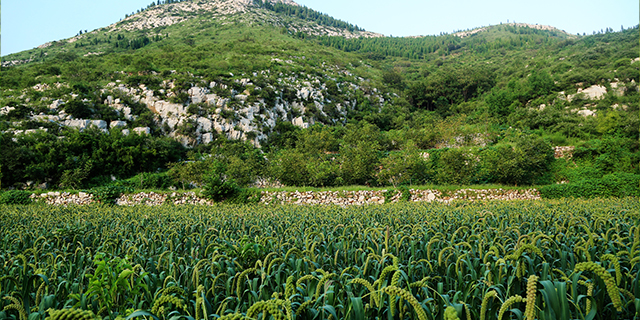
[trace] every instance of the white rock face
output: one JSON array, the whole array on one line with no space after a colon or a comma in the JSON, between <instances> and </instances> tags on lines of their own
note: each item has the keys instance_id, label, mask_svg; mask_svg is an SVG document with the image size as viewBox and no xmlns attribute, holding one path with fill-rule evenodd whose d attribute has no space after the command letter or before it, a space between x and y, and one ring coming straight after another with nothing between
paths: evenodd
<instances>
[{"instance_id":1,"label":"white rock face","mask_svg":"<svg viewBox=\"0 0 640 320\"><path fill-rule=\"evenodd\" d=\"M110 128L126 127L127 123L124 121L112 121L110 124Z\"/></svg>"},{"instance_id":2,"label":"white rock face","mask_svg":"<svg viewBox=\"0 0 640 320\"><path fill-rule=\"evenodd\" d=\"M209 89L197 87L193 87L188 90L188 94L190 95L191 101L191 102L195 104L205 102L207 99L207 94L209 93Z\"/></svg>"},{"instance_id":3,"label":"white rock face","mask_svg":"<svg viewBox=\"0 0 640 320\"><path fill-rule=\"evenodd\" d=\"M213 127L213 122L209 119L202 117L197 118L198 130L200 132L211 132L211 131Z\"/></svg>"},{"instance_id":4,"label":"white rock face","mask_svg":"<svg viewBox=\"0 0 640 320\"><path fill-rule=\"evenodd\" d=\"M203 144L207 144L213 141L213 139L214 135L211 133L206 133L202 135L201 142Z\"/></svg>"},{"instance_id":5,"label":"white rock face","mask_svg":"<svg viewBox=\"0 0 640 320\"><path fill-rule=\"evenodd\" d=\"M581 95L588 99L593 100L597 100L602 99L607 92L607 89L603 86L598 85L594 85L590 87L585 89L578 89L577 93L574 95L569 95L568 97L568 101L571 102L576 96Z\"/></svg>"},{"instance_id":6,"label":"white rock face","mask_svg":"<svg viewBox=\"0 0 640 320\"><path fill-rule=\"evenodd\" d=\"M16 109L14 107L6 106L1 108L0 109L0 115L6 115L10 112Z\"/></svg>"},{"instance_id":7,"label":"white rock face","mask_svg":"<svg viewBox=\"0 0 640 320\"><path fill-rule=\"evenodd\" d=\"M577 112L577 114L583 116L583 117L596 116L596 113L594 111L588 110L581 110Z\"/></svg>"},{"instance_id":8,"label":"white rock face","mask_svg":"<svg viewBox=\"0 0 640 320\"><path fill-rule=\"evenodd\" d=\"M122 132L122 134L126 136L130 134L130 130L128 129L123 129Z\"/></svg>"},{"instance_id":9,"label":"white rock face","mask_svg":"<svg viewBox=\"0 0 640 320\"><path fill-rule=\"evenodd\" d=\"M133 129L133 131L140 135L145 134L149 135L150 133L151 135L151 131L149 127L137 127Z\"/></svg>"},{"instance_id":10,"label":"white rock face","mask_svg":"<svg viewBox=\"0 0 640 320\"><path fill-rule=\"evenodd\" d=\"M303 128L307 128L309 127L309 123L304 122L302 117L297 117L292 120L292 124L299 127Z\"/></svg>"},{"instance_id":11,"label":"white rock face","mask_svg":"<svg viewBox=\"0 0 640 320\"><path fill-rule=\"evenodd\" d=\"M33 134L39 132L39 131L44 132L48 132L48 129L46 128L42 128L38 129L33 129L25 130L24 133L26 135Z\"/></svg>"},{"instance_id":12,"label":"white rock face","mask_svg":"<svg viewBox=\"0 0 640 320\"><path fill-rule=\"evenodd\" d=\"M628 110L628 106L626 105L620 105L616 103L617 104L612 105L612 107L614 110L618 110L620 109L624 111L627 111Z\"/></svg>"},{"instance_id":13,"label":"white rock face","mask_svg":"<svg viewBox=\"0 0 640 320\"><path fill-rule=\"evenodd\" d=\"M58 99L56 100L55 100L49 105L49 109L56 110L62 105L66 103L62 100Z\"/></svg>"},{"instance_id":14,"label":"white rock face","mask_svg":"<svg viewBox=\"0 0 640 320\"><path fill-rule=\"evenodd\" d=\"M186 107L180 104L175 104L165 101L161 100L154 103L153 107L157 112L160 115L164 118L171 117L177 117L186 115Z\"/></svg>"},{"instance_id":15,"label":"white rock face","mask_svg":"<svg viewBox=\"0 0 640 320\"><path fill-rule=\"evenodd\" d=\"M81 131L87 128L91 124L90 120L77 119L73 119L71 120L67 120L61 123L65 126L72 127L76 128Z\"/></svg>"},{"instance_id":16,"label":"white rock face","mask_svg":"<svg viewBox=\"0 0 640 320\"><path fill-rule=\"evenodd\" d=\"M108 130L107 129L107 122L103 120L91 120L91 124L90 125L104 131Z\"/></svg>"},{"instance_id":17,"label":"white rock face","mask_svg":"<svg viewBox=\"0 0 640 320\"><path fill-rule=\"evenodd\" d=\"M624 85L618 82L611 82L610 85L614 94L618 96L622 96L624 94L626 87L625 89Z\"/></svg>"}]
</instances>

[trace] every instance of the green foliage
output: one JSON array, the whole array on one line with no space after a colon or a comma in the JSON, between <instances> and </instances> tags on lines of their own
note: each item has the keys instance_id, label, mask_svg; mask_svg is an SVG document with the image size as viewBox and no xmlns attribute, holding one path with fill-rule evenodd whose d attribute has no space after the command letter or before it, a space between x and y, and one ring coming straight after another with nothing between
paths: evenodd
<instances>
[{"instance_id":1,"label":"green foliage","mask_svg":"<svg viewBox=\"0 0 640 320\"><path fill-rule=\"evenodd\" d=\"M548 199L572 198L592 198L615 197L640 197L640 175L628 173L614 173L606 175L601 178L586 179L564 184L556 184L544 186L539 189L541 196Z\"/></svg>"},{"instance_id":2,"label":"green foliage","mask_svg":"<svg viewBox=\"0 0 640 320\"><path fill-rule=\"evenodd\" d=\"M170 175L166 172L154 173L150 173L145 172L137 174L137 175L124 181L117 182L121 185L124 185L135 188L142 189L167 189L172 186L183 181L178 180L174 180L172 175Z\"/></svg>"},{"instance_id":3,"label":"green foliage","mask_svg":"<svg viewBox=\"0 0 640 320\"><path fill-rule=\"evenodd\" d=\"M93 188L87 191L94 196L92 197L101 203L106 204L114 204L116 199L117 199L124 193L133 191L132 187L121 185L117 185L108 185L100 187Z\"/></svg>"},{"instance_id":4,"label":"green foliage","mask_svg":"<svg viewBox=\"0 0 640 320\"><path fill-rule=\"evenodd\" d=\"M338 160L341 165L340 173L345 184L350 185L359 184L361 185L368 184L374 181L375 171L379 162L379 153L381 150L381 135L378 128L374 125L366 123L358 125L348 125L340 147Z\"/></svg>"},{"instance_id":5,"label":"green foliage","mask_svg":"<svg viewBox=\"0 0 640 320\"><path fill-rule=\"evenodd\" d=\"M13 205L23 205L30 204L32 201L30 197L31 193L27 191L19 190L13 190L0 193L0 204Z\"/></svg>"},{"instance_id":6,"label":"green foliage","mask_svg":"<svg viewBox=\"0 0 640 320\"><path fill-rule=\"evenodd\" d=\"M488 182L521 185L540 183L540 179L545 175L554 159L554 152L550 145L541 138L532 136L526 136L517 139L514 147L507 145L500 145L488 148L480 152L479 167L479 180Z\"/></svg>"},{"instance_id":7,"label":"green foliage","mask_svg":"<svg viewBox=\"0 0 640 320\"><path fill-rule=\"evenodd\" d=\"M333 27L341 29L345 29L352 32L355 31L363 31L365 30L346 22L336 19L328 15L316 11L305 6L291 5L280 2L273 3L269 1L255 0L254 3L261 7L274 12L290 16L299 18L304 20L313 21L321 25Z\"/></svg>"},{"instance_id":8,"label":"green foliage","mask_svg":"<svg viewBox=\"0 0 640 320\"><path fill-rule=\"evenodd\" d=\"M549 94L553 91L555 87L554 82L550 75L546 71L533 71L527 80L527 82L530 91L529 96L532 97L536 97L545 96Z\"/></svg>"},{"instance_id":9,"label":"green foliage","mask_svg":"<svg viewBox=\"0 0 640 320\"><path fill-rule=\"evenodd\" d=\"M425 181L426 161L418 150L413 146L407 150L403 150L399 152L392 152L386 157L380 159L380 168L378 174L377 172L378 183L383 185L390 184L396 187L403 184L418 184Z\"/></svg>"},{"instance_id":10,"label":"green foliage","mask_svg":"<svg viewBox=\"0 0 640 320\"><path fill-rule=\"evenodd\" d=\"M186 162L170 164L170 168L167 173L168 176L180 186L184 190L193 186L202 185L205 181L205 175L211 168L211 162L203 161L190 161Z\"/></svg>"},{"instance_id":11,"label":"green foliage","mask_svg":"<svg viewBox=\"0 0 640 320\"><path fill-rule=\"evenodd\" d=\"M581 167L591 167L602 175L615 172L621 172L640 173L640 153L638 141L614 137L607 137L604 139L590 140L577 145L573 153L574 159L579 163Z\"/></svg>"},{"instance_id":12,"label":"green foliage","mask_svg":"<svg viewBox=\"0 0 640 320\"><path fill-rule=\"evenodd\" d=\"M206 197L218 202L230 199L235 198L241 190L239 186L232 180L223 180L219 174L213 173L207 179L205 186L203 187L202 194Z\"/></svg>"},{"instance_id":13,"label":"green foliage","mask_svg":"<svg viewBox=\"0 0 640 320\"><path fill-rule=\"evenodd\" d=\"M401 193L400 201L403 201L407 202L411 200L411 195L410 190L408 187L403 185L398 187L398 191Z\"/></svg>"},{"instance_id":14,"label":"green foliage","mask_svg":"<svg viewBox=\"0 0 640 320\"><path fill-rule=\"evenodd\" d=\"M449 115L449 110L451 106L470 100L476 97L481 93L490 90L493 86L495 81L490 70L481 65L476 66L466 66L457 68L447 67L438 68L438 71L431 74L423 81L415 82L411 84L407 90L407 97L409 102L415 107L432 111L436 111L442 115Z\"/></svg>"},{"instance_id":15,"label":"green foliage","mask_svg":"<svg viewBox=\"0 0 640 320\"><path fill-rule=\"evenodd\" d=\"M60 187L65 188L78 189L82 184L84 180L86 180L90 173L93 166L92 161L88 160L83 164L72 170L65 170L62 174L60 181Z\"/></svg>"},{"instance_id":16,"label":"green foliage","mask_svg":"<svg viewBox=\"0 0 640 320\"><path fill-rule=\"evenodd\" d=\"M0 163L3 167L2 186L16 186L24 181L45 182L70 188L84 188L107 183L105 177L124 179L137 175L128 185L136 187L203 185L207 161L200 157L193 166L176 167L165 176L149 177L187 159L187 149L171 139L156 137L175 128L156 128L156 117L145 105L118 91L101 93L106 83L119 81L133 88L144 84L159 98L187 105L190 87L215 80L213 92L224 99L246 90L251 93L246 103L266 102L260 113L284 102L305 104L305 113L278 114L278 122L271 132L264 122L256 124L269 138L260 142L266 155L255 149L231 147L216 140L212 151L200 146L198 152L210 154L224 164L226 176L242 187L249 185L258 177L271 177L293 186L329 186L349 184L482 183L528 184L553 183L547 148L533 147L504 138L502 124L520 132L533 133L557 144L579 144L576 158L578 169L563 168L562 176L573 182L582 172L597 178L616 171L638 173L638 144L610 145L606 151L582 151L612 137L637 141L639 136L637 101L638 63L630 63L638 54L638 27L577 38L562 32L507 25L487 27L484 31L464 38L449 34L411 38L386 37L374 38L317 37L288 31L313 22L353 32L359 28L304 7L256 1L250 13L281 14L285 28L244 21L221 25L206 14L175 25L154 29L153 36L136 32L84 33L76 43L56 42L46 49L36 49L8 56L6 60L36 59L31 63L3 69L0 73L0 104L16 108L0 118ZM80 133L25 118L38 113L50 114L45 98L66 100L65 112L83 119L123 120L113 109L103 104L107 94L114 96L131 109L136 118L128 127L151 126L153 136L102 134L93 129ZM575 99L570 102L555 94L562 90L568 95L592 84L608 85L616 77L627 90L620 96L610 93L598 102ZM286 79L302 79L306 76L321 76L324 100L320 109L311 101L299 101L295 86ZM291 117L303 116L328 127L303 129L291 125ZM220 116L238 122L240 102L233 99ZM451 146L458 150L434 152L430 161L419 160L418 151ZM584 118L572 111L590 103L599 116ZM197 126L186 120L177 132L195 139ZM188 113L210 117L212 110L200 104L190 104ZM49 128L49 134L15 135L10 131L41 128ZM51 87L43 93L32 89L39 82ZM173 80L176 87L171 90L162 86L164 80ZM244 86L238 80L249 77L254 85ZM359 122L370 122L371 127L349 127ZM410 140L415 144L415 150L404 150ZM615 104L628 106L628 110L610 108ZM473 143L473 136L482 138L484 143ZM91 170L84 170L84 163L93 163ZM105 52L97 56L84 54L91 52ZM14 93L23 89L23 99ZM258 131L246 135L257 138Z\"/></svg>"},{"instance_id":17,"label":"green foliage","mask_svg":"<svg viewBox=\"0 0 640 320\"><path fill-rule=\"evenodd\" d=\"M477 163L474 155L467 150L461 149L444 149L439 152L432 152L430 157L429 166L430 175L435 182L439 184L457 184L459 185L470 184L473 179Z\"/></svg>"},{"instance_id":18,"label":"green foliage","mask_svg":"<svg viewBox=\"0 0 640 320\"><path fill-rule=\"evenodd\" d=\"M485 97L485 101L488 107L490 114L495 117L500 118L504 118L509 115L517 109L520 105L518 98L519 98L518 94L509 89L496 90L495 88Z\"/></svg>"},{"instance_id":19,"label":"green foliage","mask_svg":"<svg viewBox=\"0 0 640 320\"><path fill-rule=\"evenodd\" d=\"M47 181L56 186L63 181L65 186L79 188L92 178L102 176L129 177L141 172L153 172L185 156L185 149L181 144L170 138L131 134L126 136L116 129L107 134L95 129L88 129L81 132L74 130L63 130L64 139L59 139L55 134L41 132L30 135L22 135L14 138L11 134L0 133L0 161L3 167L2 185L9 186L24 181L42 182Z\"/></svg>"}]
</instances>

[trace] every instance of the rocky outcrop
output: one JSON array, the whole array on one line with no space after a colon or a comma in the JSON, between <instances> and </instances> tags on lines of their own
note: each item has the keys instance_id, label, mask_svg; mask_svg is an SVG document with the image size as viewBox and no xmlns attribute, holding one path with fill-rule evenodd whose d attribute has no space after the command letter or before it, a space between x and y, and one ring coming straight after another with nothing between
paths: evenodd
<instances>
[{"instance_id":1,"label":"rocky outcrop","mask_svg":"<svg viewBox=\"0 0 640 320\"><path fill-rule=\"evenodd\" d=\"M574 100L577 97L582 97L586 99L593 100L598 100L602 99L607 92L606 87L599 85L593 85L585 89L579 88L576 94L570 95L567 96L567 100L570 102Z\"/></svg>"},{"instance_id":2,"label":"rocky outcrop","mask_svg":"<svg viewBox=\"0 0 640 320\"><path fill-rule=\"evenodd\" d=\"M554 147L554 156L556 159L561 158L568 158L566 159L572 158L573 154L574 149L575 151L575 146L558 146Z\"/></svg>"},{"instance_id":3,"label":"rocky outcrop","mask_svg":"<svg viewBox=\"0 0 640 320\"><path fill-rule=\"evenodd\" d=\"M293 23L283 21L282 17L270 11L256 7L253 0L210 0L206 1L184 1L171 4L152 7L142 12L130 16L119 22L108 27L109 32L147 30L162 27L166 27L195 18L205 12L210 13L214 19L224 20L229 15L240 15L245 22L266 22L278 26L288 25L291 32L303 32L313 35L341 36L347 38L372 37L382 37L382 34L364 31L351 31L304 21ZM290 5L299 6L296 2L289 0L272 0L271 3L284 3Z\"/></svg>"}]
</instances>

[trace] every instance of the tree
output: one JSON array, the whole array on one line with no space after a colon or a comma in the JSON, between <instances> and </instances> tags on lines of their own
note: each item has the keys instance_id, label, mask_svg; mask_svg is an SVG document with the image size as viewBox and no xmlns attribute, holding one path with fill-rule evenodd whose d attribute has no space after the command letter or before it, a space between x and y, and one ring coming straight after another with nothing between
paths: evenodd
<instances>
[{"instance_id":1,"label":"tree","mask_svg":"<svg viewBox=\"0 0 640 320\"><path fill-rule=\"evenodd\" d=\"M369 183L374 179L374 175L379 163L379 153L381 149L380 142L382 138L378 128L374 125L365 122L360 125L348 125L347 130L339 151L339 162L341 166L341 176L345 184L358 184L363 185Z\"/></svg>"},{"instance_id":2,"label":"tree","mask_svg":"<svg viewBox=\"0 0 640 320\"><path fill-rule=\"evenodd\" d=\"M422 180L426 162L413 142L409 142L407 147L402 151L392 153L388 156L380 160L380 170L377 176L380 184L391 184L395 189L398 185L409 184L413 184L421 182Z\"/></svg>"},{"instance_id":3,"label":"tree","mask_svg":"<svg viewBox=\"0 0 640 320\"><path fill-rule=\"evenodd\" d=\"M529 77L527 82L529 89L529 96L532 98L543 96L545 96L552 92L555 86L554 82L550 75L546 71L533 71Z\"/></svg>"}]
</instances>

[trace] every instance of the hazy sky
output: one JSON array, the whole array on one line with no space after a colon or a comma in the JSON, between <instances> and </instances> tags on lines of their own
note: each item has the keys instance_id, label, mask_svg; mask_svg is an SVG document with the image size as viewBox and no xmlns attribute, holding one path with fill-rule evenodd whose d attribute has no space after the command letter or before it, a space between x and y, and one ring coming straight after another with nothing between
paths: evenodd
<instances>
[{"instance_id":1,"label":"hazy sky","mask_svg":"<svg viewBox=\"0 0 640 320\"><path fill-rule=\"evenodd\" d=\"M372 31L395 36L431 35L477 27L515 21L550 25L574 34L590 33L610 27L618 30L639 24L639 0L540 0L536 1L496 0L479 1L475 0L396 0L392 1L372 0L297 0L301 4ZM47 42L72 37L82 30L94 30L118 21L126 14L147 6L153 0L112 0L108 1L84 0L2 0L1 21L1 55L27 50Z\"/></svg>"}]
</instances>

